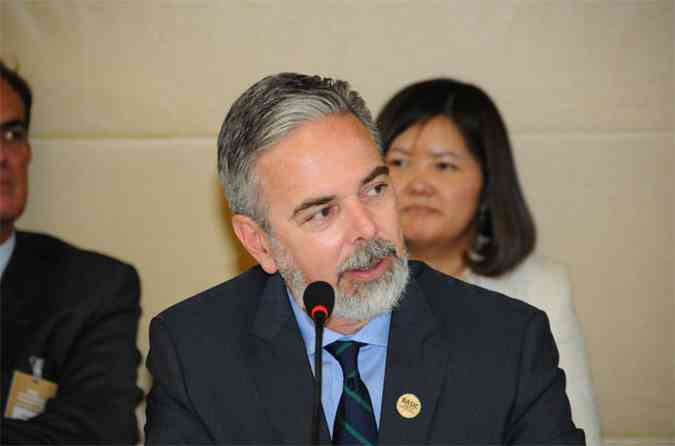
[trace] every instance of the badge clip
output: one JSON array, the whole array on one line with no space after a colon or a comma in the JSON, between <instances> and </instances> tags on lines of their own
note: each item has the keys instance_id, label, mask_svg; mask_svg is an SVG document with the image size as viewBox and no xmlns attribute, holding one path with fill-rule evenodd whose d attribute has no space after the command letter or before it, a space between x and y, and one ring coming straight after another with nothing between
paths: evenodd
<instances>
[{"instance_id":1,"label":"badge clip","mask_svg":"<svg viewBox=\"0 0 675 446\"><path fill-rule=\"evenodd\" d=\"M38 381L43 378L44 359L36 356L30 356L29 361L31 366L33 379L34 381Z\"/></svg>"}]
</instances>

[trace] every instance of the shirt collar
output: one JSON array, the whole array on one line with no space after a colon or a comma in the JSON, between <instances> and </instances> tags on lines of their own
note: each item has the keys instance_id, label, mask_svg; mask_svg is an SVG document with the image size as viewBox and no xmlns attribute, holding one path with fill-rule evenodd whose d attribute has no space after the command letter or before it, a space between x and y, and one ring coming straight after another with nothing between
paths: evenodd
<instances>
[{"instance_id":1,"label":"shirt collar","mask_svg":"<svg viewBox=\"0 0 675 446\"><path fill-rule=\"evenodd\" d=\"M0 246L0 277L2 277L11 257L12 253L13 253L16 241L15 231L13 230L9 238L4 242Z\"/></svg>"},{"instance_id":2,"label":"shirt collar","mask_svg":"<svg viewBox=\"0 0 675 446\"><path fill-rule=\"evenodd\" d=\"M389 328L391 316L391 312L387 312L376 317L370 320L358 331L351 335L344 335L324 327L322 345L323 347L337 340L351 340L365 343L371 345L375 345L386 348L388 342ZM308 354L312 355L315 351L315 330L313 322L297 303L293 297L291 292L287 287L287 296L291 305L294 314Z\"/></svg>"}]
</instances>

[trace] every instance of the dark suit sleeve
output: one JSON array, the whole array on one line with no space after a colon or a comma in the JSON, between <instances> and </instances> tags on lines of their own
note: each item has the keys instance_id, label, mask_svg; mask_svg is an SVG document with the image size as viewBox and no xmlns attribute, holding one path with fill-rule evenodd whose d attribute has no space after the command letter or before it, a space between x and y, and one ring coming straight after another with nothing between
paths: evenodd
<instances>
[{"instance_id":1,"label":"dark suit sleeve","mask_svg":"<svg viewBox=\"0 0 675 446\"><path fill-rule=\"evenodd\" d=\"M506 444L572 444L579 445L586 444L583 431L575 427L572 421L569 402L565 392L565 374L558 366L558 352L554 342L546 315L542 312L537 312L528 325L523 338L521 354L521 368L517 385L517 398L510 415L506 433Z\"/></svg>"},{"instance_id":2,"label":"dark suit sleeve","mask_svg":"<svg viewBox=\"0 0 675 446\"><path fill-rule=\"evenodd\" d=\"M210 444L214 442L192 405L186 388L182 365L169 330L159 316L151 321L150 332L150 349L147 362L148 368L153 378L153 385L147 399L147 421L145 429L146 444L166 444L170 445L183 444Z\"/></svg>"},{"instance_id":3,"label":"dark suit sleeve","mask_svg":"<svg viewBox=\"0 0 675 446\"><path fill-rule=\"evenodd\" d=\"M140 282L137 272L131 266L115 263L113 267L96 265L91 274L81 274L71 280L89 283L86 287L99 307L91 315L68 352L59 380L57 396L49 401L43 413L27 421L3 419L2 444L132 444L138 442L138 429L134 411L142 396L141 390L136 386L137 368L140 361L140 355L136 346L136 340L140 310Z\"/></svg>"}]
</instances>

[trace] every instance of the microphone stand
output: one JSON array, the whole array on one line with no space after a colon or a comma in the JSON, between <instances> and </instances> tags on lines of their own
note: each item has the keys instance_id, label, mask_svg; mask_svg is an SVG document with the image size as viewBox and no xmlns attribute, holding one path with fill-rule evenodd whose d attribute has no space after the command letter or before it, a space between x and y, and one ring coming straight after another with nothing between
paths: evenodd
<instances>
[{"instance_id":1,"label":"microphone stand","mask_svg":"<svg viewBox=\"0 0 675 446\"><path fill-rule=\"evenodd\" d=\"M319 445L319 432L321 408L322 380L322 344L324 319L322 316L318 316L315 320L315 349L314 362L315 378L314 389L313 410L312 433L312 445Z\"/></svg>"},{"instance_id":2,"label":"microphone stand","mask_svg":"<svg viewBox=\"0 0 675 446\"><path fill-rule=\"evenodd\" d=\"M310 444L315 445L319 445L319 438L321 422L321 412L322 403L321 399L322 383L322 346L324 325L325 321L329 318L333 308L335 300L335 295L333 287L329 283L322 281L317 281L309 284L303 294L303 303L308 314L314 323L315 329L315 345L314 366L315 376L313 398L313 408Z\"/></svg>"}]
</instances>

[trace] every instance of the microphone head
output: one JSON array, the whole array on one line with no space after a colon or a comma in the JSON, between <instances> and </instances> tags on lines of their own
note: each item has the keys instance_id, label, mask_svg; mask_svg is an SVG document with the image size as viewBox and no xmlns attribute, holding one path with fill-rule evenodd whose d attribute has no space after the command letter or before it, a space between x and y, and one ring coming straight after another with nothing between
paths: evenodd
<instances>
[{"instance_id":1,"label":"microphone head","mask_svg":"<svg viewBox=\"0 0 675 446\"><path fill-rule=\"evenodd\" d=\"M316 324L323 324L323 322L329 318L333 310L335 299L335 294L332 286L326 282L322 281L317 281L309 284L304 292L303 299L306 311L314 321Z\"/></svg>"}]
</instances>

